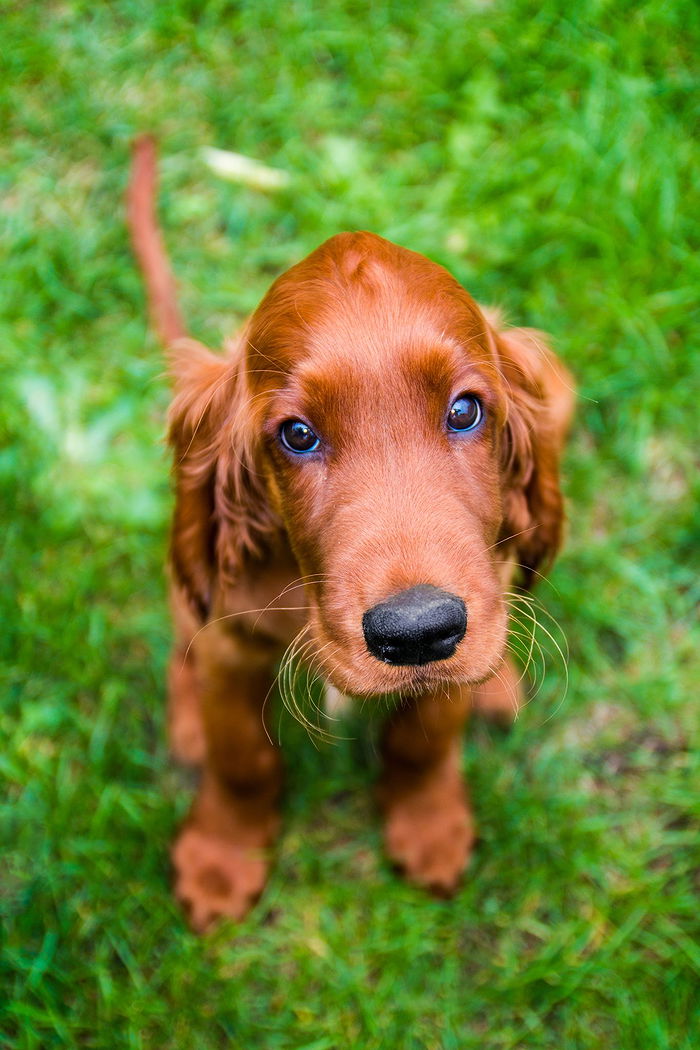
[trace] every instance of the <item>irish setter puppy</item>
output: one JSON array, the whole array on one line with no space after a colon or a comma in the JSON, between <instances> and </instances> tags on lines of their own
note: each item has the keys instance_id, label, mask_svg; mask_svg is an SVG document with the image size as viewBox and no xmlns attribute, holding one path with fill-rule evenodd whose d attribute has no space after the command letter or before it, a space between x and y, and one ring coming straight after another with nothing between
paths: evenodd
<instances>
[{"instance_id":1,"label":"irish setter puppy","mask_svg":"<svg viewBox=\"0 0 700 1050\"><path fill-rule=\"evenodd\" d=\"M222 916L241 918L259 896L266 882L270 849L278 832L283 760L265 720L279 660L292 639L339 692L361 698L395 697L382 737L379 789L387 853L413 882L445 895L454 890L469 858L474 832L460 767L460 734L473 705L507 716L518 708L518 675L505 657L508 626L507 590L517 583L527 588L559 550L563 518L558 462L573 403L571 378L537 332L503 328L496 314L482 309L443 267L371 233L340 233L277 279L224 355L216 355L184 335L154 214L155 157L151 141L137 142L130 194L130 219L135 247L144 271L153 319L169 349L175 392L168 423L177 492L170 556L176 636L169 681L172 746L179 757L202 765L198 794L172 851L177 891L195 929L203 930Z\"/></svg>"}]
</instances>

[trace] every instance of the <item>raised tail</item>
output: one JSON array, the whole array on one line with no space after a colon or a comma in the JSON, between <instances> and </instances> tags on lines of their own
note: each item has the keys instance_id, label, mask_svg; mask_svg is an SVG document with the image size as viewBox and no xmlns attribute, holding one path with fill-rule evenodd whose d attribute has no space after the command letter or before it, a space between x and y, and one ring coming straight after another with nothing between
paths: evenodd
<instances>
[{"instance_id":1,"label":"raised tail","mask_svg":"<svg viewBox=\"0 0 700 1050\"><path fill-rule=\"evenodd\" d=\"M151 322L158 337L166 347L187 334L177 302L176 288L156 216L157 152L154 137L143 135L135 139L133 146L131 175L127 191L127 220L133 249L144 278Z\"/></svg>"}]
</instances>

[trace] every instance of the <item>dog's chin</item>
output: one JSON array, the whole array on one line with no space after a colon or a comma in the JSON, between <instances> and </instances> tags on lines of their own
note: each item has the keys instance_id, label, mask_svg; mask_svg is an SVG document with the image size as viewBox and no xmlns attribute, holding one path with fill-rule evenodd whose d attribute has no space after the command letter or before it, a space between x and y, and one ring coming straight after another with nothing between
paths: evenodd
<instances>
[{"instance_id":1,"label":"dog's chin","mask_svg":"<svg viewBox=\"0 0 700 1050\"><path fill-rule=\"evenodd\" d=\"M313 664L323 678L340 693L361 699L386 696L420 696L429 693L446 693L449 686L476 686L494 676L503 659L504 647L500 646L487 655L482 653L480 659L468 661L462 653L448 659L417 665L393 665L381 662L365 651L347 656L341 647L336 647L332 657L327 657L329 644L321 640Z\"/></svg>"},{"instance_id":2,"label":"dog's chin","mask_svg":"<svg viewBox=\"0 0 700 1050\"><path fill-rule=\"evenodd\" d=\"M475 687L496 675L506 653L508 629L507 609L498 595L480 611L478 628L471 628L452 656L422 664L395 665L378 660L367 650L363 636L345 623L338 624L324 617L317 606L311 607L309 620L309 639L312 643L310 663L320 676L342 694L363 699L391 695L417 696L432 692L444 694L449 686Z\"/></svg>"}]
</instances>

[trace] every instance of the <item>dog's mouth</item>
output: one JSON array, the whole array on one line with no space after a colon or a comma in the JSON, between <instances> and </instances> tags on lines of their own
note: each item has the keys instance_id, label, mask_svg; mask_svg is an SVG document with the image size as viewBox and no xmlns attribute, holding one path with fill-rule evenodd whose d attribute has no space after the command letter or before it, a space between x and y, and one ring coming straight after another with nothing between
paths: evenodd
<instances>
[{"instance_id":1,"label":"dog's mouth","mask_svg":"<svg viewBox=\"0 0 700 1050\"><path fill-rule=\"evenodd\" d=\"M477 685L492 676L502 657L507 635L507 617L497 596L485 606L476 600L469 608L461 597L431 585L418 585L380 602L363 615L360 634L356 627L351 634L347 627L339 629L314 609L309 622L309 639L314 643L307 651L312 670L343 694L363 698L393 695L420 695L431 691L438 692L450 685ZM488 631L478 626L488 620Z\"/></svg>"},{"instance_id":2,"label":"dog's mouth","mask_svg":"<svg viewBox=\"0 0 700 1050\"><path fill-rule=\"evenodd\" d=\"M475 685L491 675L490 666L484 674L480 669L473 673L459 653L444 659L398 665L373 657L366 651L356 655L348 655L341 649L329 654L328 647L321 645L311 661L313 669L341 694L363 700L372 698L420 696L430 692L438 692L450 685L463 684Z\"/></svg>"}]
</instances>

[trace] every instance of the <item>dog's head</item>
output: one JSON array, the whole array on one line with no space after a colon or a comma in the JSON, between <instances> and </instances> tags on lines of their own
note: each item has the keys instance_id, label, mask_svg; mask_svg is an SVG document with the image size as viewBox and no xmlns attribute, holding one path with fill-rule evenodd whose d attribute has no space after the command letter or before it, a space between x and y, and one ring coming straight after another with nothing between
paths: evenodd
<instances>
[{"instance_id":1,"label":"dog's head","mask_svg":"<svg viewBox=\"0 0 700 1050\"><path fill-rule=\"evenodd\" d=\"M362 694L421 689L446 681L478 682L495 672L506 641L505 565L519 565L525 584L557 553L563 524L557 462L572 402L563 369L534 332L500 330L496 315L485 313L441 266L371 234L338 234L278 279L255 311L230 358L219 358L189 341L175 351L176 394L171 413L178 493L172 550L176 576L203 617L216 594L288 542L305 578L318 663L341 690Z\"/></svg>"}]
</instances>

